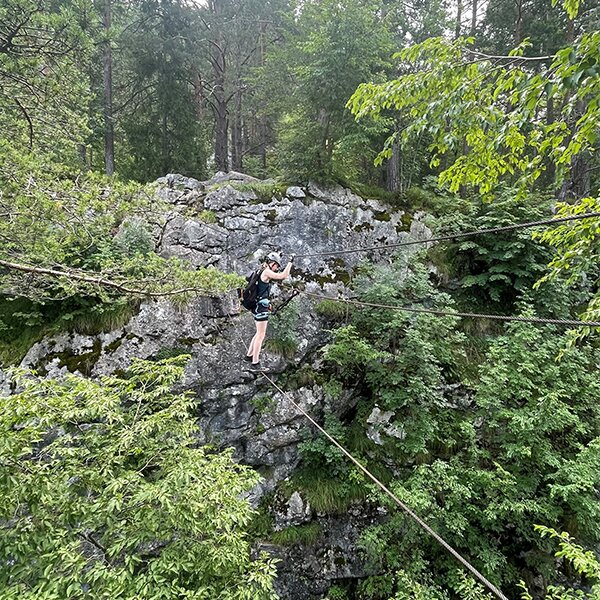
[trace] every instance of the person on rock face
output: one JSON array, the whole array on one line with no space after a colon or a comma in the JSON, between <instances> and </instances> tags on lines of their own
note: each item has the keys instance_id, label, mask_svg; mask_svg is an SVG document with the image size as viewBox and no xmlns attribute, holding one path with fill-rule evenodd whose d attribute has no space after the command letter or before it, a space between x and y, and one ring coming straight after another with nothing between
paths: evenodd
<instances>
[{"instance_id":1,"label":"person on rock face","mask_svg":"<svg viewBox=\"0 0 600 600\"><path fill-rule=\"evenodd\" d=\"M253 313L256 327L256 332L250 343L246 357L246 360L251 363L250 370L259 372L264 370L260 364L260 354L262 346L266 333L270 311L270 290L272 281L284 280L288 278L292 269L293 255L290 259L284 270L279 272L282 262L282 258L278 253L272 252L267 256L262 264L262 270L259 277L257 295L257 306Z\"/></svg>"}]
</instances>

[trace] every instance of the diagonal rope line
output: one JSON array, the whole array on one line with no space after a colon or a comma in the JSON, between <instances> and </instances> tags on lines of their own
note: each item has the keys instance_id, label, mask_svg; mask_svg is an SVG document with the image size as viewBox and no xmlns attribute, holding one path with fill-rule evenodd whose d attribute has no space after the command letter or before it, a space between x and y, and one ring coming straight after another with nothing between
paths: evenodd
<instances>
[{"instance_id":1,"label":"diagonal rope line","mask_svg":"<svg viewBox=\"0 0 600 600\"><path fill-rule=\"evenodd\" d=\"M332 436L322 427L300 406L294 401L289 393L287 393L265 373L261 375L276 389L287 398L295 408L303 414L311 423L316 428L351 461L388 496L405 512L413 519L430 535L448 551L476 577L501 600L507 600L506 596L493 584L451 546L421 518L405 504L383 483L376 477Z\"/></svg>"},{"instance_id":2,"label":"diagonal rope line","mask_svg":"<svg viewBox=\"0 0 600 600\"><path fill-rule=\"evenodd\" d=\"M499 315L491 314L446 311L436 309L418 308L380 304L341 298L332 298L327 296L305 291L304 294L315 298L359 306L389 309L408 312L432 314L442 316L448 316L478 318L494 320L523 322L541 325L546 324L579 327L600 327L600 321L585 321L566 319L556 319Z\"/></svg>"},{"instance_id":3,"label":"diagonal rope line","mask_svg":"<svg viewBox=\"0 0 600 600\"><path fill-rule=\"evenodd\" d=\"M448 241L466 237L470 237L485 234L491 234L545 225L552 225L567 222L590 218L596 218L600 217L600 212L594 212L528 222L491 228L482 229L459 233L440 236L422 240L416 240L385 245L366 247L361 247L345 250L339 250L302 254L296 254L295 257L299 258L323 256L331 256L376 250L384 250L414 245L431 243L443 241Z\"/></svg>"},{"instance_id":4,"label":"diagonal rope line","mask_svg":"<svg viewBox=\"0 0 600 600\"><path fill-rule=\"evenodd\" d=\"M330 434L308 413L298 404L294 400L290 393L285 391L265 373L259 373L278 391L289 400L293 407L297 410L322 434L334 445L406 513L423 529L430 535L464 566L500 600L509 600L499 588L492 583L469 562L464 558L434 530L422 519L404 503L383 483L377 478ZM248 348L238 332L238 338L247 352ZM228 315L233 325L235 326L232 316Z\"/></svg>"}]
</instances>

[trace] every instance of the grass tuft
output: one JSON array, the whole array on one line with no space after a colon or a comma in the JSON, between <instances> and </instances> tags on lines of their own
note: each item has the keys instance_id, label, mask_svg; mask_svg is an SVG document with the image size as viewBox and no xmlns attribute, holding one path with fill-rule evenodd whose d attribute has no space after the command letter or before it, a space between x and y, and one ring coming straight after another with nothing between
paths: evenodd
<instances>
[{"instance_id":1,"label":"grass tuft","mask_svg":"<svg viewBox=\"0 0 600 600\"><path fill-rule=\"evenodd\" d=\"M350 305L332 300L321 300L315 307L317 314L326 318L339 322L347 320L349 315L353 309Z\"/></svg>"},{"instance_id":2,"label":"grass tuft","mask_svg":"<svg viewBox=\"0 0 600 600\"><path fill-rule=\"evenodd\" d=\"M117 305L113 308L101 311L91 311L87 313L74 316L68 329L75 332L86 335L97 335L101 333L109 332L124 327L138 311L139 304L121 304Z\"/></svg>"},{"instance_id":3,"label":"grass tuft","mask_svg":"<svg viewBox=\"0 0 600 600\"><path fill-rule=\"evenodd\" d=\"M202 210L198 215L198 219L204 223L208 224L212 224L217 223L217 217L214 211L208 210Z\"/></svg>"},{"instance_id":4,"label":"grass tuft","mask_svg":"<svg viewBox=\"0 0 600 600\"><path fill-rule=\"evenodd\" d=\"M298 348L297 342L293 339L289 338L278 339L280 338L271 338L266 340L264 345L266 349L287 359L293 358Z\"/></svg>"},{"instance_id":5,"label":"grass tuft","mask_svg":"<svg viewBox=\"0 0 600 600\"><path fill-rule=\"evenodd\" d=\"M328 478L327 474L318 472L313 469L300 469L285 486L286 491L290 494L297 490L316 512L328 514L344 514L355 501L364 501L368 495L368 489L364 483Z\"/></svg>"},{"instance_id":6,"label":"grass tuft","mask_svg":"<svg viewBox=\"0 0 600 600\"><path fill-rule=\"evenodd\" d=\"M306 546L315 544L321 535L322 529L319 523L314 522L303 525L290 526L278 531L273 532L270 537L271 541L275 544L285 546L302 545Z\"/></svg>"},{"instance_id":7,"label":"grass tuft","mask_svg":"<svg viewBox=\"0 0 600 600\"><path fill-rule=\"evenodd\" d=\"M264 202L270 202L273 198L280 199L284 197L288 187L289 187L287 183L266 182L236 183L232 182L230 186L239 191L251 191L255 193L259 201Z\"/></svg>"}]
</instances>

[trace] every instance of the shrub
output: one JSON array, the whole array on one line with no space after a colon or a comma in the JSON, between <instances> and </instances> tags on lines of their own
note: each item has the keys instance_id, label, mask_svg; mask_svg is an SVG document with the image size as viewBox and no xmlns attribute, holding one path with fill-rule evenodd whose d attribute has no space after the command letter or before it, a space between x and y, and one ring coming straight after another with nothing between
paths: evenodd
<instances>
[{"instance_id":1,"label":"shrub","mask_svg":"<svg viewBox=\"0 0 600 600\"><path fill-rule=\"evenodd\" d=\"M27 373L16 377L21 392L0 401L0 519L4 527L0 542L0 599L53 600L84 596L130 600L153 597L174 600L193 595L224 599L243 592L247 598L275 599L271 583L275 573L273 563L263 555L252 561L246 531L254 514L244 497L259 478L257 474L233 461L231 451L218 454L197 444L197 428L191 412L193 405L190 395L171 393L172 386L181 379L186 356L155 362L135 360L125 378L107 377L98 382L70 375L61 381L37 381Z\"/></svg>"}]
</instances>

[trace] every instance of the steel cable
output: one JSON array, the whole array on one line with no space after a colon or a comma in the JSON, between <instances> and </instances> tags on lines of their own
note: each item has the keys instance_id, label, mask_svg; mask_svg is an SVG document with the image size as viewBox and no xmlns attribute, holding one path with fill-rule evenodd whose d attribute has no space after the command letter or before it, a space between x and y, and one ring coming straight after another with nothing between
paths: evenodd
<instances>
[{"instance_id":1,"label":"steel cable","mask_svg":"<svg viewBox=\"0 0 600 600\"><path fill-rule=\"evenodd\" d=\"M425 531L430 535L462 564L500 600L508 600L501 590L492 583L469 562L463 557L434 530L404 503L383 483L377 478L330 434L308 413L292 398L291 394L285 391L264 372L256 372L261 375L277 390L290 401L293 407L297 410L322 434L349 459L370 479ZM238 332L238 339L247 352L248 348ZM235 325L232 316L228 315L234 327Z\"/></svg>"},{"instance_id":2,"label":"steel cable","mask_svg":"<svg viewBox=\"0 0 600 600\"><path fill-rule=\"evenodd\" d=\"M544 225L556 224L590 218L596 218L600 217L600 212L594 212L583 214L535 221L472 231L445 235L427 239L410 241L378 246L362 247L345 250L339 250L301 254L296 254L294 258L301 258L323 256L331 256L378 250L383 250L421 244L425 244L443 241L447 241L484 234L492 234Z\"/></svg>"},{"instance_id":3,"label":"steel cable","mask_svg":"<svg viewBox=\"0 0 600 600\"><path fill-rule=\"evenodd\" d=\"M367 302L342 298L334 298L319 294L303 291L305 295L324 300L329 300L335 302L340 302L358 306L388 309L417 313L425 313L443 316L449 316L475 318L506 321L512 321L537 324L547 324L563 326L584 327L600 327L600 322L596 321L584 321L568 319L551 319L531 317L510 316L490 314L446 311L437 309L419 308L389 305Z\"/></svg>"},{"instance_id":4,"label":"steel cable","mask_svg":"<svg viewBox=\"0 0 600 600\"><path fill-rule=\"evenodd\" d=\"M376 477L332 436L322 427L305 411L292 398L290 394L286 392L279 386L265 373L261 373L264 378L276 389L287 398L294 407L304 415L311 423L316 428L351 461L389 497L424 530L430 535L464 566L495 595L501 600L508 600L501 590L493 584L468 561L451 546L434 530L422 519L404 503L383 483Z\"/></svg>"},{"instance_id":5,"label":"steel cable","mask_svg":"<svg viewBox=\"0 0 600 600\"><path fill-rule=\"evenodd\" d=\"M300 406L295 402L290 394L284 390L265 373L259 373L277 390L323 435L336 447L424 530L464 566L500 600L508 600L501 590L493 584L404 503L383 483L376 477ZM423 308L403 307L329 297L305 291L304 294L311 297L354 305L447 316L492 319L496 320L581 327L581 326L600 327L600 322L563 319L545 319L541 318L455 312ZM296 258L335 255L395 248L406 246L444 241L484 234L490 234L544 225L573 221L588 218L600 217L600 212L523 223L441 236L424 240L418 240L380 246L363 247L354 249L315 253L297 254ZM242 345L247 348L240 336Z\"/></svg>"}]
</instances>

